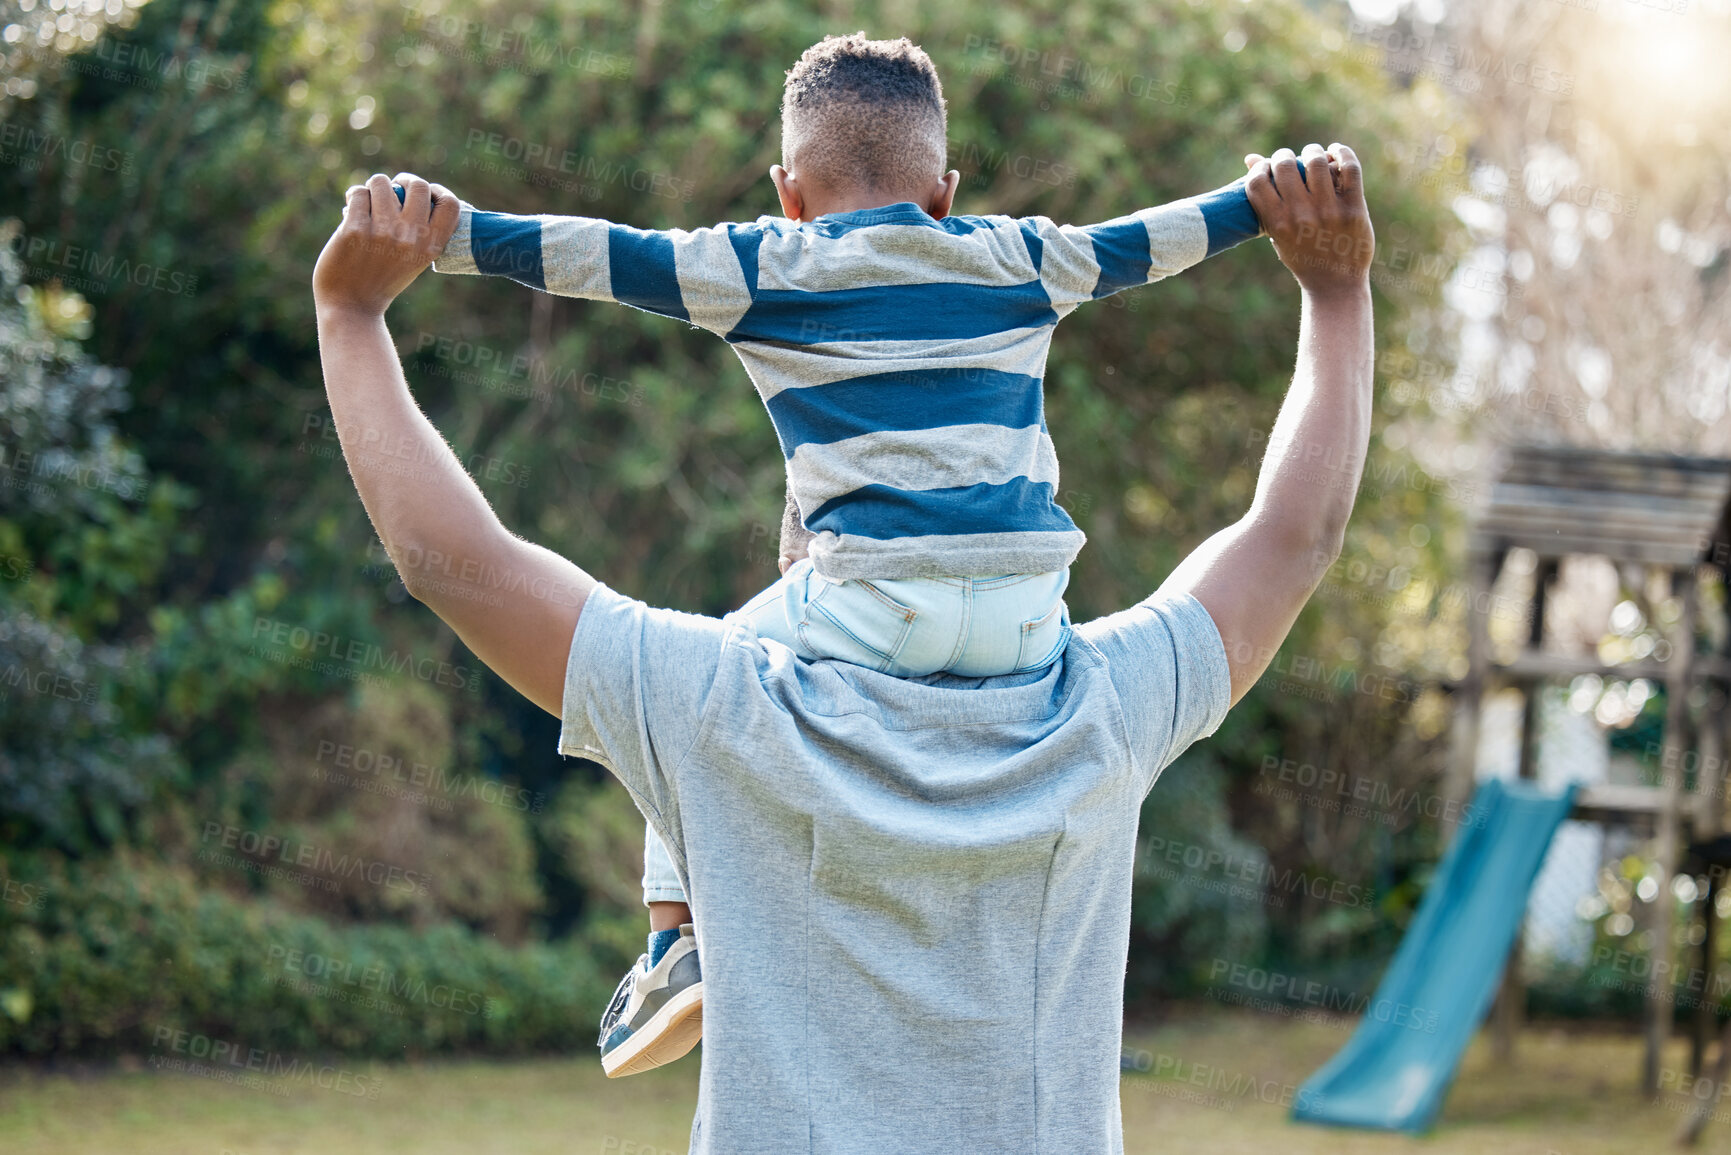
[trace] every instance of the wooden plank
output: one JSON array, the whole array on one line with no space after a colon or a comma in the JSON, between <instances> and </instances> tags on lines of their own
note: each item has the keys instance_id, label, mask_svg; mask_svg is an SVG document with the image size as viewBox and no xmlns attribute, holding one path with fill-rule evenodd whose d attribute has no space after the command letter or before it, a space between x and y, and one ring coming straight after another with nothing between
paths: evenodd
<instances>
[{"instance_id":1,"label":"wooden plank","mask_svg":"<svg viewBox=\"0 0 1731 1155\"><path fill-rule=\"evenodd\" d=\"M1572 677L1587 674L1623 679L1644 678L1663 681L1668 675L1670 663L1646 659L1616 664L1606 664L1593 655L1567 655L1541 651L1528 650L1518 654L1510 663L1492 663L1491 669L1509 680L1546 677ZM1731 660L1722 655L1695 655L1692 671L1695 677L1731 678Z\"/></svg>"},{"instance_id":2,"label":"wooden plank","mask_svg":"<svg viewBox=\"0 0 1731 1155\"><path fill-rule=\"evenodd\" d=\"M1525 524L1536 521L1548 521L1561 526L1587 524L1598 518L1615 525L1632 525L1662 532L1711 532L1722 507L1712 502L1685 505L1665 502L1661 499L1652 498L1626 504L1600 501L1569 504L1558 502L1491 502L1480 520L1487 524Z\"/></svg>"},{"instance_id":3,"label":"wooden plank","mask_svg":"<svg viewBox=\"0 0 1731 1155\"><path fill-rule=\"evenodd\" d=\"M1587 481L1619 487L1642 484L1655 485L1686 483L1698 477L1729 477L1731 470L1725 459L1682 455L1620 451L1571 446L1518 445L1509 447L1500 454L1503 476L1515 479L1571 484Z\"/></svg>"},{"instance_id":4,"label":"wooden plank","mask_svg":"<svg viewBox=\"0 0 1731 1155\"><path fill-rule=\"evenodd\" d=\"M1645 518L1632 515L1625 517L1602 511L1579 517L1561 517L1550 511L1529 513L1510 511L1500 515L1480 517L1474 527L1483 534L1534 534L1545 537L1560 533L1641 542L1655 542L1678 545L1699 550L1704 538L1710 538L1714 523L1712 518L1684 520L1666 518L1660 511L1653 511Z\"/></svg>"},{"instance_id":5,"label":"wooden plank","mask_svg":"<svg viewBox=\"0 0 1731 1155\"><path fill-rule=\"evenodd\" d=\"M1614 507L1606 505L1567 507L1556 505L1490 505L1479 510L1472 525L1483 532L1582 531L1612 536L1625 536L1640 540L1698 539L1712 536L1719 522L1719 509L1710 507L1680 510L1654 503L1645 507Z\"/></svg>"},{"instance_id":6,"label":"wooden plank","mask_svg":"<svg viewBox=\"0 0 1731 1155\"><path fill-rule=\"evenodd\" d=\"M1665 806L1665 791L1660 787L1605 783L1582 785L1577 791L1571 817L1591 818L1599 816L1632 815L1656 816Z\"/></svg>"},{"instance_id":7,"label":"wooden plank","mask_svg":"<svg viewBox=\"0 0 1731 1155\"><path fill-rule=\"evenodd\" d=\"M1644 508L1601 505L1571 509L1555 506L1499 506L1491 508L1476 523L1490 532L1502 527L1524 530L1532 528L1569 530L1584 529L1629 536L1642 540L1708 536L1716 525L1719 509L1715 507L1678 511L1654 504Z\"/></svg>"},{"instance_id":8,"label":"wooden plank","mask_svg":"<svg viewBox=\"0 0 1731 1155\"><path fill-rule=\"evenodd\" d=\"M1503 552L1516 547L1524 547L1552 556L1582 555L1601 556L1614 560L1670 566L1693 564L1702 560L1704 551L1699 547L1605 538L1604 535L1536 533L1474 534L1469 540L1469 552L1481 555Z\"/></svg>"},{"instance_id":9,"label":"wooden plank","mask_svg":"<svg viewBox=\"0 0 1731 1155\"><path fill-rule=\"evenodd\" d=\"M1623 507L1639 502L1659 503L1680 509L1704 507L1717 508L1723 504L1728 486L1713 482L1649 489L1605 488L1585 485L1538 485L1500 480L1492 485L1491 492L1492 505L1554 505L1572 507L1587 505L1603 505L1609 507Z\"/></svg>"}]
</instances>

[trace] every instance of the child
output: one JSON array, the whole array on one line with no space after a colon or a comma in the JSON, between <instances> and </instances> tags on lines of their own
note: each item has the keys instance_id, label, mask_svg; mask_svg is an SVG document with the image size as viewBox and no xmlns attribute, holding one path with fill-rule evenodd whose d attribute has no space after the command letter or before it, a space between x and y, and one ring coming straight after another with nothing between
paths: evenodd
<instances>
[{"instance_id":1,"label":"child","mask_svg":"<svg viewBox=\"0 0 1731 1155\"><path fill-rule=\"evenodd\" d=\"M824 38L788 72L783 102L783 165L770 170L786 218L687 231L645 231L592 218L495 214L463 205L457 230L435 267L440 272L498 274L555 294L616 301L707 328L731 343L768 408L786 460L791 499L811 538L808 554L740 611L760 633L808 659L834 658L909 677L945 671L971 677L1038 671L1064 651L1070 627L1062 595L1084 536L1057 502L1058 464L1043 416L1042 378L1054 325L1080 303L1163 278L1262 232L1240 181L1207 194L1081 229L1034 218L948 215L960 174L947 171L946 110L931 58L907 40L872 41L859 34ZM701 1033L701 981L685 898L668 852L651 831L646 836L646 898L659 928L602 1019L602 1060L609 1076L649 1069L685 1054Z\"/></svg>"}]
</instances>

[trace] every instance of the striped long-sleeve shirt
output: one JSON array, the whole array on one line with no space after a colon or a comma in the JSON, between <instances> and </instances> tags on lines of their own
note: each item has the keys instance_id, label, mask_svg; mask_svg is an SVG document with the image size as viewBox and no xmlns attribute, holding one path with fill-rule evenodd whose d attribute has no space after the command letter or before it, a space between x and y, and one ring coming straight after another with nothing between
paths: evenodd
<instances>
[{"instance_id":1,"label":"striped long-sleeve shirt","mask_svg":"<svg viewBox=\"0 0 1731 1155\"><path fill-rule=\"evenodd\" d=\"M552 294L618 302L688 322L722 336L735 349L770 413L817 571L834 580L1055 572L1070 564L1085 535L1056 502L1060 469L1043 414L1042 379L1055 323L1081 303L1163 278L1261 233L1241 181L1212 192L1086 227L996 215L933 218L912 203L827 215L806 223L765 216L752 223L651 232L592 218L493 214L463 204L456 232L434 267L440 272L502 275Z\"/></svg>"}]
</instances>

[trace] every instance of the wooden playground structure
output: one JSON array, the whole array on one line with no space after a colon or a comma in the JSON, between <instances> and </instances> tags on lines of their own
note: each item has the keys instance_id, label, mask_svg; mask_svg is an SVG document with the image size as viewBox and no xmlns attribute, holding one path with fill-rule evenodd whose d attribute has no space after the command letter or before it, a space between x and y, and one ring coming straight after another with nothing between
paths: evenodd
<instances>
[{"instance_id":1,"label":"wooden playground structure","mask_svg":"<svg viewBox=\"0 0 1731 1155\"><path fill-rule=\"evenodd\" d=\"M1518 446L1507 449L1489 495L1473 524L1469 545L1468 671L1457 685L1448 779L1449 794L1464 802L1475 786L1484 696L1511 687L1523 696L1517 775L1536 777L1540 690L1588 674L1617 679L1643 678L1664 687L1666 708L1658 780L1649 784L1591 783L1580 788L1571 817L1633 831L1652 840L1655 899L1640 904L1651 942L1650 985L1645 992L1643 1090L1652 1095L1660 1088L1661 1046L1676 1028L1671 977L1690 964L1713 976L1717 934L1716 904L1731 863L1731 836L1726 819L1726 721L1731 672L1731 629L1726 594L1731 563L1731 460L1556 446ZM1676 611L1662 640L1644 657L1608 662L1601 653L1564 653L1546 633L1547 598L1564 557L1595 554L1616 566L1622 586L1646 592L1651 605L1668 597ZM1514 550L1527 550L1535 557L1524 642L1516 652L1494 652L1485 605ZM1494 1053L1510 1057L1526 1000L1518 936L1491 1019ZM1686 916L1702 928L1685 936L1699 943L1694 961L1674 959L1673 879L1681 872L1708 877ZM1691 1079L1701 1076L1715 1027L1716 998L1702 997L1689 1018ZM1731 1031L1726 1028L1710 1073L1718 1086L1731 1074ZM1705 1107L1686 1121L1678 1141L1691 1143L1707 1119Z\"/></svg>"}]
</instances>

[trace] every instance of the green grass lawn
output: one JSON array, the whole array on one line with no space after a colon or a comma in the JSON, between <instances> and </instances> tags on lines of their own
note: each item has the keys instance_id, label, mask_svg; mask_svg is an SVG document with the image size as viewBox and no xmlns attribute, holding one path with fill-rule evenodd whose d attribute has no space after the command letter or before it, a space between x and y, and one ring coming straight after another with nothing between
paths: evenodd
<instances>
[{"instance_id":1,"label":"green grass lawn","mask_svg":"<svg viewBox=\"0 0 1731 1155\"><path fill-rule=\"evenodd\" d=\"M668 1069L612 1082L592 1059L349 1066L348 1089L378 1087L376 1100L303 1084L285 1095L148 1069L47 1077L12 1067L0 1076L0 1150L10 1155L354 1155L399 1151L419 1155L522 1155L582 1153L648 1155L683 1152L696 1092L697 1054ZM1494 1068L1482 1040L1470 1051L1436 1133L1422 1139L1294 1126L1279 1103L1209 1091L1209 1067L1218 1071L1215 1088L1256 1084L1272 1100L1281 1086L1296 1086L1348 1036L1343 1028L1224 1013L1200 1015L1161 1029L1130 1031L1127 1043L1150 1053L1153 1070L1124 1076L1122 1094L1126 1151L1334 1155L1379 1152L1458 1152L1479 1155L1622 1155L1667 1150L1682 1100L1677 1094L1650 1104L1635 1089L1640 1047L1633 1037L1535 1028L1522 1036L1513 1066ZM1731 1101L1728 1097L1699 1150L1731 1154ZM1686 1067L1686 1047L1679 1041L1665 1056L1671 1069Z\"/></svg>"}]
</instances>

